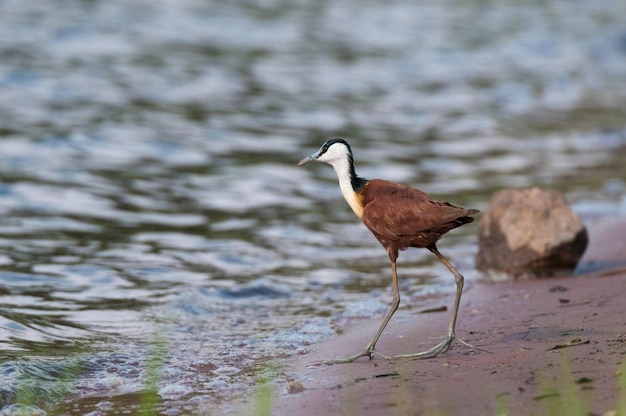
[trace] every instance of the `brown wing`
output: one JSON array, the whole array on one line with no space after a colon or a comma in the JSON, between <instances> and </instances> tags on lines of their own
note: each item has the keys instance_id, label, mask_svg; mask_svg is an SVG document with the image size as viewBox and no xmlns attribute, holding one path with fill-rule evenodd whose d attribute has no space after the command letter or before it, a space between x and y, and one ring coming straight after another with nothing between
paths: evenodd
<instances>
[{"instance_id":1,"label":"brown wing","mask_svg":"<svg viewBox=\"0 0 626 416\"><path fill-rule=\"evenodd\" d=\"M442 234L465 223L473 221L467 216L477 212L473 210L469 210L433 200L425 193L417 189L404 185L382 180L370 180L363 192L363 200L364 206L363 221L368 228L385 244L381 239L391 242L402 239L407 240L405 246L413 245L410 241L412 237L421 235L428 240L436 241Z\"/></svg>"}]
</instances>

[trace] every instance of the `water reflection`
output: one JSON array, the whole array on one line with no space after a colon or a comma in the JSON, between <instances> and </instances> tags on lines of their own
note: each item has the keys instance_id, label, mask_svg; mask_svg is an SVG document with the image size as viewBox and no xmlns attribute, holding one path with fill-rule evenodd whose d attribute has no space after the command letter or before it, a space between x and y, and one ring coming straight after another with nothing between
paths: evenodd
<instances>
[{"instance_id":1,"label":"water reflection","mask_svg":"<svg viewBox=\"0 0 626 416\"><path fill-rule=\"evenodd\" d=\"M626 135L626 80L625 11L623 1L525 4L445 1L434 3L350 1L320 3L169 1L67 1L61 9L47 3L10 0L0 3L0 350L0 403L16 404L24 379L36 384L39 397L67 397L78 413L136 408L146 385L146 369L157 338L168 347L159 388L161 410L225 409L224 400L252 385L257 367L268 358L304 353L313 344L356 322L386 311L390 299L387 256L342 201L331 169L300 170L294 164L330 136L343 135L352 141L360 175L409 182L440 198L483 210L492 191L507 186L539 185L561 188L586 220L626 210L624 191ZM400 255L405 314L414 312L430 295L451 295L455 285L425 251L411 250ZM473 269L476 228L464 227L447 236L441 247L471 281L479 277ZM55 382L64 367L73 381L72 393ZM45 400L36 404L50 411L56 404ZM81 371L71 370L74 362L86 363Z\"/></svg>"}]
</instances>

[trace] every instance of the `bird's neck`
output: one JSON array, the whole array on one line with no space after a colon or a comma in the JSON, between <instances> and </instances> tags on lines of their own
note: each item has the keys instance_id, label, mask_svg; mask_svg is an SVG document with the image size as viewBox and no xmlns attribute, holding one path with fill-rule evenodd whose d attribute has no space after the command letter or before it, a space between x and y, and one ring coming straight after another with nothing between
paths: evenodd
<instances>
[{"instance_id":1,"label":"bird's neck","mask_svg":"<svg viewBox=\"0 0 626 416\"><path fill-rule=\"evenodd\" d=\"M340 189L344 198L356 215L361 219L363 215L363 204L360 192L368 180L358 177L356 174L352 157L349 154L348 157L335 161L332 165L338 177Z\"/></svg>"}]
</instances>

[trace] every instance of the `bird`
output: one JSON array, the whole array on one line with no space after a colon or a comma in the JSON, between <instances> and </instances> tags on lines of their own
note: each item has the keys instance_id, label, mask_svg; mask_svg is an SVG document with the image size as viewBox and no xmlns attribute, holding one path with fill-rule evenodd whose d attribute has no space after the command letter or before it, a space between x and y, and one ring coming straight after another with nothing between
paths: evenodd
<instances>
[{"instance_id":1,"label":"bird","mask_svg":"<svg viewBox=\"0 0 626 416\"><path fill-rule=\"evenodd\" d=\"M391 263L393 294L391 305L382 323L363 351L350 356L336 358L330 363L349 363L361 357L369 357L378 356L384 359L412 357L421 359L434 357L449 350L454 339L469 348L483 351L455 335L455 327L465 278L439 251L436 244L441 237L450 230L472 222L479 210L462 208L449 203L436 201L423 191L410 186L382 179L365 179L356 174L352 150L348 142L341 138L333 138L323 143L319 150L299 161L297 165L301 166L313 162L325 162L333 167L337 175L341 192L349 206L386 250ZM410 247L426 248L436 256L454 276L456 284L456 291L450 320L445 338L441 343L426 351L390 356L376 350L376 345L384 330L400 304L400 297L397 272L397 261L399 252Z\"/></svg>"}]
</instances>

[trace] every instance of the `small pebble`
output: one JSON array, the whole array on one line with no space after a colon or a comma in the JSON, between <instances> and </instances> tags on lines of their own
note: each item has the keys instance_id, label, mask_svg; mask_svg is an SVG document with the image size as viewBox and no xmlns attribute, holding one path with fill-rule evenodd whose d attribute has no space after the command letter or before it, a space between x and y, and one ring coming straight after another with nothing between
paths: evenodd
<instances>
[{"instance_id":1,"label":"small pebble","mask_svg":"<svg viewBox=\"0 0 626 416\"><path fill-rule=\"evenodd\" d=\"M304 388L300 382L296 381L291 381L287 387L287 391L289 394L293 394L303 392Z\"/></svg>"}]
</instances>

